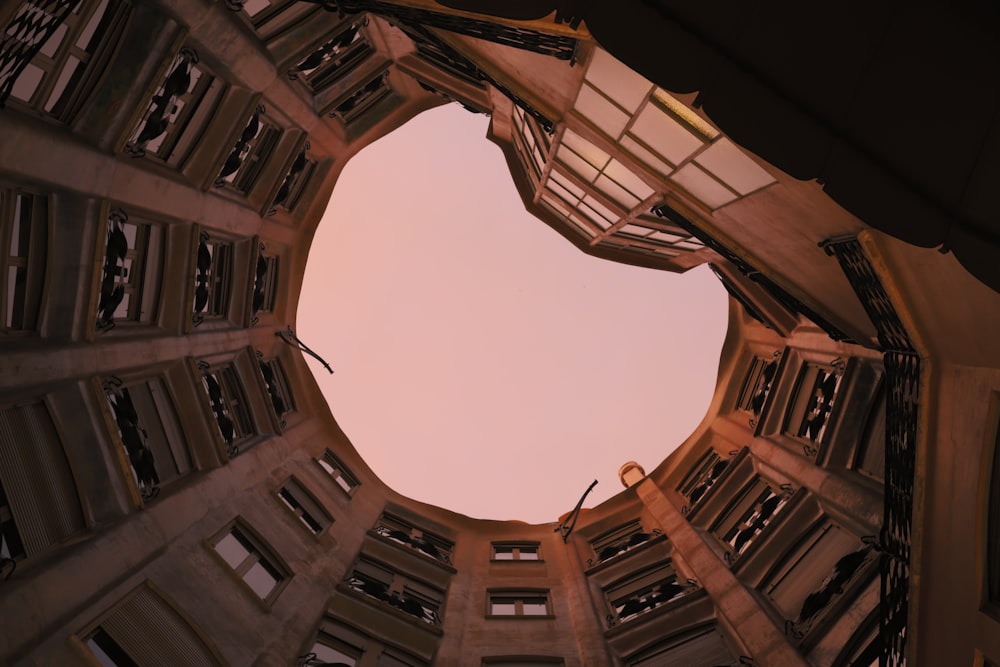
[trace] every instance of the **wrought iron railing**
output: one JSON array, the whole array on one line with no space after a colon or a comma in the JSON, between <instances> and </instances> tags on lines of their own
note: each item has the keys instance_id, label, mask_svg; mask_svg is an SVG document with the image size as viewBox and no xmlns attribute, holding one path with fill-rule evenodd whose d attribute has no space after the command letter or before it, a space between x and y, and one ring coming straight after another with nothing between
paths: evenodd
<instances>
[{"instance_id":1,"label":"wrought iron railing","mask_svg":"<svg viewBox=\"0 0 1000 667\"><path fill-rule=\"evenodd\" d=\"M126 258L129 248L124 226L128 219L127 213L118 208L110 210L107 223L107 239L104 265L102 275L96 327L98 331L107 331L115 326L115 313L125 296L128 270L126 266Z\"/></svg>"},{"instance_id":2,"label":"wrought iron railing","mask_svg":"<svg viewBox=\"0 0 1000 667\"><path fill-rule=\"evenodd\" d=\"M0 41L0 108L3 108L13 90L16 80L49 39L60 27L67 16L75 10L81 0L33 0L29 2L23 2L4 29Z\"/></svg>"},{"instance_id":3,"label":"wrought iron railing","mask_svg":"<svg viewBox=\"0 0 1000 667\"><path fill-rule=\"evenodd\" d=\"M137 487L143 500L147 502L158 495L160 480L157 471L153 452L148 443L149 434L141 423L139 415L132 400L128 388L122 387L122 379L113 376L105 380L103 384L108 402L112 409L118 430L130 464Z\"/></svg>"},{"instance_id":4,"label":"wrought iron railing","mask_svg":"<svg viewBox=\"0 0 1000 667\"><path fill-rule=\"evenodd\" d=\"M613 613L607 615L606 620L609 627L630 621L667 603L691 593L698 589L694 580L690 580L686 583L679 583L675 574L665 579L642 589L626 597L612 601Z\"/></svg>"},{"instance_id":5,"label":"wrought iron railing","mask_svg":"<svg viewBox=\"0 0 1000 667\"><path fill-rule=\"evenodd\" d=\"M865 546L842 557L836 562L832 571L813 592L807 595L796 618L786 622L785 629L787 635L796 640L804 638L810 631L823 612L836 600L847 594L864 570L863 566L871 560L876 552L873 546Z\"/></svg>"},{"instance_id":6,"label":"wrought iron railing","mask_svg":"<svg viewBox=\"0 0 1000 667\"><path fill-rule=\"evenodd\" d=\"M836 258L876 329L883 356L887 387L886 400L885 472L883 525L877 547L882 553L881 565L880 636L882 640L881 667L899 667L906 664L906 650L912 521L920 380L920 359L883 285L857 239L852 237L824 241L821 245L828 254Z\"/></svg>"},{"instance_id":7,"label":"wrought iron railing","mask_svg":"<svg viewBox=\"0 0 1000 667\"><path fill-rule=\"evenodd\" d=\"M207 363L199 361L198 366L202 373L203 383L209 398L210 406L226 448L227 455L232 458L239 454L239 447L234 443L240 434L232 415L219 377L221 373L212 371Z\"/></svg>"},{"instance_id":8,"label":"wrought iron railing","mask_svg":"<svg viewBox=\"0 0 1000 667\"><path fill-rule=\"evenodd\" d=\"M287 426L284 416L290 409L289 402L284 395L284 391L279 380L275 375L275 369L265 360L262 352L258 351L256 352L258 364L265 381L267 392L273 408L278 419L280 428L283 429Z\"/></svg>"},{"instance_id":9,"label":"wrought iron railing","mask_svg":"<svg viewBox=\"0 0 1000 667\"><path fill-rule=\"evenodd\" d=\"M729 261L744 275L755 282L787 310L804 316L824 330L833 340L854 343L847 334L820 314L792 295L769 278L681 214L666 204L660 204L651 209L657 216L665 218L683 229Z\"/></svg>"},{"instance_id":10,"label":"wrought iron railing","mask_svg":"<svg viewBox=\"0 0 1000 667\"><path fill-rule=\"evenodd\" d=\"M251 153L254 141L260 133L262 128L260 117L265 114L265 108L263 104L259 104L251 115L245 127L224 164L214 184L217 187L222 187L233 179Z\"/></svg>"},{"instance_id":11,"label":"wrought iron railing","mask_svg":"<svg viewBox=\"0 0 1000 667\"><path fill-rule=\"evenodd\" d=\"M407 531L405 526L398 525L391 518L383 517L373 530L379 535L393 541L421 552L445 564L451 564L451 554L450 547L446 545L442 541L434 540L424 535L415 535Z\"/></svg>"},{"instance_id":12,"label":"wrought iron railing","mask_svg":"<svg viewBox=\"0 0 1000 667\"><path fill-rule=\"evenodd\" d=\"M279 206L289 210L294 206L292 195L292 191L301 191L302 185L299 181L308 163L307 152L311 146L307 140L290 167L277 193L267 214L269 216L276 214Z\"/></svg>"},{"instance_id":13,"label":"wrought iron railing","mask_svg":"<svg viewBox=\"0 0 1000 667\"><path fill-rule=\"evenodd\" d=\"M145 156L148 145L166 134L172 122L180 98L187 93L191 84L193 66L199 62L199 55L191 47L184 47L175 58L172 68L166 79L151 101L138 126L133 132L133 138L129 140L124 149L126 153L134 157Z\"/></svg>"},{"instance_id":14,"label":"wrought iron railing","mask_svg":"<svg viewBox=\"0 0 1000 667\"><path fill-rule=\"evenodd\" d=\"M346 577L345 582L349 587L377 600L385 603L431 625L440 625L440 620L437 609L411 595L392 590L384 583L356 571Z\"/></svg>"},{"instance_id":15,"label":"wrought iron railing","mask_svg":"<svg viewBox=\"0 0 1000 667\"><path fill-rule=\"evenodd\" d=\"M603 546L597 554L597 559L588 559L588 566L593 566L611 559L628 552L646 543L655 538L663 535L662 531L658 529L653 529L648 532L636 532L626 536L615 542L609 545Z\"/></svg>"}]
</instances>

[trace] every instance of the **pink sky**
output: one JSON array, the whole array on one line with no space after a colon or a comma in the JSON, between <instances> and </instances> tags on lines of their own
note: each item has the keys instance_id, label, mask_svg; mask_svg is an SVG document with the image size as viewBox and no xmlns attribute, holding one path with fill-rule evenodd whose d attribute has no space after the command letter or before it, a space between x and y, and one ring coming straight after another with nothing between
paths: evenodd
<instances>
[{"instance_id":1,"label":"pink sky","mask_svg":"<svg viewBox=\"0 0 1000 667\"><path fill-rule=\"evenodd\" d=\"M726 327L726 296L720 284L704 266L680 275L612 263L585 255L523 208L500 150L485 138L489 119L451 104L425 113L361 152L345 167L311 249L298 313L297 334L332 364L334 376L309 360L333 413L359 452L382 480L402 494L474 517L547 523L573 507L592 479L600 480L585 505L592 506L622 490L616 474L621 464L634 459L649 471L689 435L705 414L714 388L719 354Z\"/></svg>"}]
</instances>

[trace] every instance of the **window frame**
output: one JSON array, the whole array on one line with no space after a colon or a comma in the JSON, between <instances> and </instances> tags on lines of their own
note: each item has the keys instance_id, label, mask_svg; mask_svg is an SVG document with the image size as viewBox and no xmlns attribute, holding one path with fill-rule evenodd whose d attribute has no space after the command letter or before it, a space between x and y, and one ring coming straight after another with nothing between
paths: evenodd
<instances>
[{"instance_id":1,"label":"window frame","mask_svg":"<svg viewBox=\"0 0 1000 667\"><path fill-rule=\"evenodd\" d=\"M0 255L0 323L0 331L10 334L28 334L37 331L42 314L49 260L50 217L48 196L16 188L1 188L0 195L0 245L5 250ZM29 209L25 208L24 202L29 202ZM23 288L19 291L17 286L22 284Z\"/></svg>"},{"instance_id":2,"label":"window frame","mask_svg":"<svg viewBox=\"0 0 1000 667\"><path fill-rule=\"evenodd\" d=\"M439 628L443 626L444 607L447 600L446 591L428 582L402 571L395 567L362 553L354 563L344 579L344 585L349 589L367 598L375 600L380 607L388 607L410 619L432 627ZM414 613L415 609L406 610L410 603L420 606L422 612L420 616ZM382 591L377 591L375 587L381 587Z\"/></svg>"},{"instance_id":3,"label":"window frame","mask_svg":"<svg viewBox=\"0 0 1000 667\"><path fill-rule=\"evenodd\" d=\"M95 327L98 332L106 332L122 324L129 326L148 326L156 324L159 313L161 286L166 260L169 230L166 225L143 220L131 222L126 212L119 208L113 208L109 213L105 241L101 246L98 268L101 283ZM122 297L118 302L107 303L105 299L114 299L115 292L120 289ZM120 313L122 303L126 304L124 313ZM123 247L114 245L123 243Z\"/></svg>"},{"instance_id":4,"label":"window frame","mask_svg":"<svg viewBox=\"0 0 1000 667\"><path fill-rule=\"evenodd\" d=\"M697 590L692 584L679 582L677 573L670 561L663 561L637 571L619 579L604 587L602 591L608 610L607 620L609 627L630 623ZM647 608L638 610L623 617L622 612L632 600L640 600L654 603ZM668 592L673 593L670 597L660 600L656 598L656 590L663 590L663 586L671 586Z\"/></svg>"},{"instance_id":5,"label":"window frame","mask_svg":"<svg viewBox=\"0 0 1000 667\"><path fill-rule=\"evenodd\" d=\"M308 532L317 538L328 530L334 522L333 518L322 504L294 474L284 481L274 492L280 504L286 508Z\"/></svg>"},{"instance_id":6,"label":"window frame","mask_svg":"<svg viewBox=\"0 0 1000 667\"><path fill-rule=\"evenodd\" d=\"M114 375L104 379L100 386L110 415L109 429L128 466L127 475L145 505L161 493L161 486L167 486L193 472L195 466L183 428L176 401L166 377L159 375L124 380Z\"/></svg>"},{"instance_id":7,"label":"window frame","mask_svg":"<svg viewBox=\"0 0 1000 667\"><path fill-rule=\"evenodd\" d=\"M142 662L141 658L130 655L114 636L114 630L110 633L103 627L116 616L125 612L129 606L145 605L140 610L142 620L156 623L160 633L136 633L125 630L121 639L127 639L134 643L136 638L149 639L162 639L182 631L186 636L184 641L172 643L167 648L181 649L196 647L199 651L198 658L218 667L226 664L213 644L185 612L181 609L158 587L147 579L73 636L72 640L91 661L96 660L98 664L106 664L89 644L100 630L124 656L126 661L121 663L121 667L129 667ZM147 653L160 653L164 647L151 644L140 647ZM192 658L190 654L182 655L178 652L164 658L169 661Z\"/></svg>"},{"instance_id":8,"label":"window frame","mask_svg":"<svg viewBox=\"0 0 1000 667\"><path fill-rule=\"evenodd\" d=\"M357 491L361 484L356 475L346 466L342 462L331 450L327 449L321 456L314 459L333 481L335 486L350 499Z\"/></svg>"},{"instance_id":9,"label":"window frame","mask_svg":"<svg viewBox=\"0 0 1000 667\"><path fill-rule=\"evenodd\" d=\"M249 397L235 362L211 364L200 360L197 364L201 374L201 384L216 426L226 449L227 455L231 458L239 454L239 445L258 435L259 430L249 403ZM233 434L228 440L220 420L226 418L232 424ZM212 396L213 393L208 379L210 376L219 388L218 406Z\"/></svg>"},{"instance_id":10,"label":"window frame","mask_svg":"<svg viewBox=\"0 0 1000 667\"><path fill-rule=\"evenodd\" d=\"M235 278L234 266L237 259L237 241L219 236L202 229L198 234L194 255L193 288L191 292L193 296L191 321L194 327L198 327L208 319L217 320L229 320L233 297ZM204 290L204 302L199 309L199 290Z\"/></svg>"},{"instance_id":11,"label":"window frame","mask_svg":"<svg viewBox=\"0 0 1000 667\"><path fill-rule=\"evenodd\" d=\"M270 609L274 602L293 577L291 569L275 553L267 544L240 516L231 521L220 531L207 540L206 544L220 563L240 582L241 586L267 609ZM247 577L258 563L275 582L263 598L248 581ZM246 553L238 565L233 566L217 546L228 537L232 537Z\"/></svg>"},{"instance_id":12,"label":"window frame","mask_svg":"<svg viewBox=\"0 0 1000 667\"><path fill-rule=\"evenodd\" d=\"M548 589L518 588L512 589L492 588L487 590L486 601L486 619L555 619L550 590ZM546 614L524 614L525 600L543 600ZM510 600L513 605L513 613L496 613L497 600Z\"/></svg>"},{"instance_id":13,"label":"window frame","mask_svg":"<svg viewBox=\"0 0 1000 667\"><path fill-rule=\"evenodd\" d=\"M544 562L541 551L541 546L540 542L534 541L497 541L491 543L491 562ZM511 558L498 558L501 549L510 549ZM533 553L535 557L523 557L525 553Z\"/></svg>"},{"instance_id":14,"label":"window frame","mask_svg":"<svg viewBox=\"0 0 1000 667\"><path fill-rule=\"evenodd\" d=\"M65 123L71 122L83 107L116 48L129 16L131 5L127 0L84 0L64 17L14 81L8 99ZM38 80L26 98L13 95L18 82L30 67L39 71ZM35 5L25 0L10 15L11 20L21 14L21 8ZM78 41L88 36L87 44L81 48ZM50 13L42 9L35 7L38 12ZM98 13L103 3L105 9Z\"/></svg>"}]
</instances>

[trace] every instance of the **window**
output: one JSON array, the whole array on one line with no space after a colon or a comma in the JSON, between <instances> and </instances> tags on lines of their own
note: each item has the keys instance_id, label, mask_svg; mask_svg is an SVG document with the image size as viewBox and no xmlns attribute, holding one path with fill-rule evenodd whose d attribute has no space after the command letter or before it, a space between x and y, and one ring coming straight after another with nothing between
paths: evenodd
<instances>
[{"instance_id":1,"label":"window","mask_svg":"<svg viewBox=\"0 0 1000 667\"><path fill-rule=\"evenodd\" d=\"M195 326L200 325L206 317L227 317L233 281L234 244L229 241L216 238L205 232L201 232L197 249L193 313L192 320Z\"/></svg>"},{"instance_id":2,"label":"window","mask_svg":"<svg viewBox=\"0 0 1000 667\"><path fill-rule=\"evenodd\" d=\"M499 561L536 561L540 560L540 544L535 542L492 543L492 560Z\"/></svg>"},{"instance_id":3,"label":"window","mask_svg":"<svg viewBox=\"0 0 1000 667\"><path fill-rule=\"evenodd\" d=\"M289 212L294 210L301 197L310 178L316 167L316 162L307 158L307 152L311 147L307 140L293 161L275 196L267 215L275 215L279 209Z\"/></svg>"},{"instance_id":4,"label":"window","mask_svg":"<svg viewBox=\"0 0 1000 667\"><path fill-rule=\"evenodd\" d=\"M357 21L340 27L334 35L317 49L288 70L289 78L302 82L313 92L319 92L331 86L350 72L374 52L361 30L362 22Z\"/></svg>"},{"instance_id":5,"label":"window","mask_svg":"<svg viewBox=\"0 0 1000 667\"><path fill-rule=\"evenodd\" d=\"M182 428L166 385L162 379L154 378L143 382L129 383L125 387L119 378L110 378L104 382L107 401L111 409L120 442L130 466L133 480L143 499L147 501L158 495L161 483L167 483L191 471L191 461L186 447Z\"/></svg>"},{"instance_id":6,"label":"window","mask_svg":"<svg viewBox=\"0 0 1000 667\"><path fill-rule=\"evenodd\" d=\"M588 564L593 565L612 559L637 547L662 534L659 530L645 531L638 519L615 528L602 534L590 543L597 557L596 561L588 560Z\"/></svg>"},{"instance_id":7,"label":"window","mask_svg":"<svg viewBox=\"0 0 1000 667\"><path fill-rule=\"evenodd\" d=\"M765 595L773 602L785 619L790 621L790 633L797 638L803 637L835 600L849 594L851 588L868 568L868 564L877 560L871 547L862 545L859 539L828 521L815 530L804 540L791 549L778 567L774 569L762 586Z\"/></svg>"},{"instance_id":8,"label":"window","mask_svg":"<svg viewBox=\"0 0 1000 667\"><path fill-rule=\"evenodd\" d=\"M340 119L343 123L348 124L360 117L365 111L389 94L391 90L387 83L389 71L385 70L354 91L347 97L335 103L333 109L328 115Z\"/></svg>"},{"instance_id":9,"label":"window","mask_svg":"<svg viewBox=\"0 0 1000 667\"><path fill-rule=\"evenodd\" d=\"M732 459L723 459L715 450L710 448L698 460L676 489L688 499L687 511L692 510L714 485L718 482L722 475L729 467Z\"/></svg>"},{"instance_id":10,"label":"window","mask_svg":"<svg viewBox=\"0 0 1000 667\"><path fill-rule=\"evenodd\" d=\"M321 504L306 490L298 480L293 477L286 481L277 492L277 496L282 502L312 534L318 535L331 525L333 521Z\"/></svg>"},{"instance_id":11,"label":"window","mask_svg":"<svg viewBox=\"0 0 1000 667\"><path fill-rule=\"evenodd\" d=\"M672 567L668 564L661 564L618 581L607 587L604 592L611 612L607 618L610 626L630 621L654 609L695 590L692 585L679 583Z\"/></svg>"},{"instance_id":12,"label":"window","mask_svg":"<svg viewBox=\"0 0 1000 667\"><path fill-rule=\"evenodd\" d=\"M319 11L319 5L304 3L297 0L230 0L231 4L236 4L242 7L243 13L260 37L266 41L282 33L288 29L302 22Z\"/></svg>"},{"instance_id":13,"label":"window","mask_svg":"<svg viewBox=\"0 0 1000 667\"><path fill-rule=\"evenodd\" d=\"M320 667L324 665L342 665L349 667L360 665L365 657L373 658L374 662L364 661L365 665L373 664L377 667L426 667L429 663L395 647L387 646L375 639L361 633L347 624L332 618L326 618L320 626L314 643L308 653L300 658L298 664L304 667Z\"/></svg>"},{"instance_id":14,"label":"window","mask_svg":"<svg viewBox=\"0 0 1000 667\"><path fill-rule=\"evenodd\" d=\"M135 157L153 157L175 168L181 167L201 136L202 131L211 119L218 101L222 98L225 87L224 83L211 74L194 49L185 46L175 57L163 81L154 92L151 102L131 134L125 148L126 153Z\"/></svg>"},{"instance_id":15,"label":"window","mask_svg":"<svg viewBox=\"0 0 1000 667\"><path fill-rule=\"evenodd\" d=\"M488 617L548 617L552 616L549 604L549 591L539 590L537 591L490 591L488 598Z\"/></svg>"},{"instance_id":16,"label":"window","mask_svg":"<svg viewBox=\"0 0 1000 667\"><path fill-rule=\"evenodd\" d=\"M41 401L0 408L0 539L0 554L3 558L16 561L39 554L85 528L76 485L54 423L45 405Z\"/></svg>"},{"instance_id":17,"label":"window","mask_svg":"<svg viewBox=\"0 0 1000 667\"><path fill-rule=\"evenodd\" d=\"M886 392L884 384L881 383L872 406L854 458L854 469L873 479L880 480L884 479L885 469L886 416Z\"/></svg>"},{"instance_id":18,"label":"window","mask_svg":"<svg viewBox=\"0 0 1000 667\"><path fill-rule=\"evenodd\" d=\"M0 277L0 301L3 316L2 329L9 331L31 331L37 328L43 282L47 270L46 261L48 226L48 203L46 197L4 189L0 189L0 242L6 251L0 255L2 262Z\"/></svg>"},{"instance_id":19,"label":"window","mask_svg":"<svg viewBox=\"0 0 1000 667\"><path fill-rule=\"evenodd\" d=\"M120 209L113 209L108 217L107 238L103 264L96 326L99 331L107 331L124 321L148 323L155 320L165 244L165 230L163 226L130 222L126 213Z\"/></svg>"},{"instance_id":20,"label":"window","mask_svg":"<svg viewBox=\"0 0 1000 667\"><path fill-rule=\"evenodd\" d=\"M711 531L729 548L726 555L728 561L733 562L743 553L786 504L787 498L783 493L776 491L766 482L756 475L753 480L742 488L725 513L716 522Z\"/></svg>"},{"instance_id":21,"label":"window","mask_svg":"<svg viewBox=\"0 0 1000 667\"><path fill-rule=\"evenodd\" d=\"M693 630L658 643L627 658L625 662L628 667L659 667L668 666L701 667L737 664L720 632L714 627Z\"/></svg>"},{"instance_id":22,"label":"window","mask_svg":"<svg viewBox=\"0 0 1000 667\"><path fill-rule=\"evenodd\" d=\"M262 119L265 113L265 107L261 104L256 107L235 145L224 163L215 183L216 187L228 186L241 193L248 193L259 175L266 161L279 141L281 134L280 129Z\"/></svg>"},{"instance_id":23,"label":"window","mask_svg":"<svg viewBox=\"0 0 1000 667\"><path fill-rule=\"evenodd\" d=\"M226 445L229 456L235 456L239 450L235 443L256 433L255 427L246 397L235 369L231 366L210 367L203 362L199 362L202 372L203 385L207 393L218 428Z\"/></svg>"},{"instance_id":24,"label":"window","mask_svg":"<svg viewBox=\"0 0 1000 667\"><path fill-rule=\"evenodd\" d=\"M987 594L989 603L995 607L994 613L1000 609L1000 425L996 425L997 432L994 438L992 461L992 468L990 472L989 483L987 518L988 522L987 537Z\"/></svg>"},{"instance_id":25,"label":"window","mask_svg":"<svg viewBox=\"0 0 1000 667\"><path fill-rule=\"evenodd\" d=\"M342 463L333 453L327 450L322 457L316 460L333 479L339 488L349 495L351 495L355 492L359 485L357 478Z\"/></svg>"},{"instance_id":26,"label":"window","mask_svg":"<svg viewBox=\"0 0 1000 667\"><path fill-rule=\"evenodd\" d=\"M756 419L760 418L768 396L771 390L778 364L777 356L772 359L766 359L756 356L752 361L740 391L737 403L738 409L752 413Z\"/></svg>"},{"instance_id":27,"label":"window","mask_svg":"<svg viewBox=\"0 0 1000 667\"><path fill-rule=\"evenodd\" d=\"M86 97L93 89L124 27L129 5L117 0L84 0L60 21L58 3L41 1L20 3L4 35L5 39L32 45L43 36L38 28L55 21L58 25L17 78L10 92L12 97L65 122L70 121L83 105Z\"/></svg>"},{"instance_id":28,"label":"window","mask_svg":"<svg viewBox=\"0 0 1000 667\"><path fill-rule=\"evenodd\" d=\"M206 667L224 664L196 631L160 594L147 584L140 587L84 633L81 639L100 664L110 667L135 667L139 665L185 665Z\"/></svg>"},{"instance_id":29,"label":"window","mask_svg":"<svg viewBox=\"0 0 1000 667\"><path fill-rule=\"evenodd\" d=\"M446 564L451 564L450 556L455 543L444 538L419 528L399 517L385 512L376 525L374 529L377 534L394 542L419 552Z\"/></svg>"},{"instance_id":30,"label":"window","mask_svg":"<svg viewBox=\"0 0 1000 667\"><path fill-rule=\"evenodd\" d=\"M273 602L290 577L289 573L269 551L241 522L237 521L214 539L212 544L216 552L225 562L261 600L268 603Z\"/></svg>"},{"instance_id":31,"label":"window","mask_svg":"<svg viewBox=\"0 0 1000 667\"><path fill-rule=\"evenodd\" d=\"M444 600L444 592L430 585L400 573L387 566L363 556L355 564L353 571L346 580L348 587L430 625L440 625L441 621L439 613Z\"/></svg>"},{"instance_id":32,"label":"window","mask_svg":"<svg viewBox=\"0 0 1000 667\"><path fill-rule=\"evenodd\" d=\"M270 403L282 429L286 426L284 415L295 409L287 378L278 359L264 360L263 355L258 351L258 364L264 379Z\"/></svg>"},{"instance_id":33,"label":"window","mask_svg":"<svg viewBox=\"0 0 1000 667\"><path fill-rule=\"evenodd\" d=\"M253 286L253 292L251 298L251 324L257 324L259 312L271 312L274 308L277 290L278 274L278 257L265 255L262 243L258 249Z\"/></svg>"},{"instance_id":34,"label":"window","mask_svg":"<svg viewBox=\"0 0 1000 667\"><path fill-rule=\"evenodd\" d=\"M843 366L826 365L806 363L800 371L786 423L785 430L788 434L819 444L826 431L842 377ZM807 447L807 454L812 455L816 453L815 447Z\"/></svg>"}]
</instances>

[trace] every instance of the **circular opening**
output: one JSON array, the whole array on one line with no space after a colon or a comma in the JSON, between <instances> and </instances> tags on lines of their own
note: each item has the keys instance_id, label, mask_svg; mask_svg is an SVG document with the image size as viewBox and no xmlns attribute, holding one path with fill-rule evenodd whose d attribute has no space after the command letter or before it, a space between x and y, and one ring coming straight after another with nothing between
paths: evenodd
<instances>
[{"instance_id":1,"label":"circular opening","mask_svg":"<svg viewBox=\"0 0 1000 667\"><path fill-rule=\"evenodd\" d=\"M311 248L297 318L302 338L325 355L337 374L317 373L317 378L339 424L374 471L391 488L411 498L479 518L550 522L572 507L593 479L600 481L585 503L591 507L622 490L617 473L623 463L632 459L651 471L693 431L706 413L714 388L728 314L726 293L706 266L677 274L614 263L586 255L524 209L500 149L485 139L489 119L449 105L424 113L360 152L345 166Z\"/></svg>"}]
</instances>

